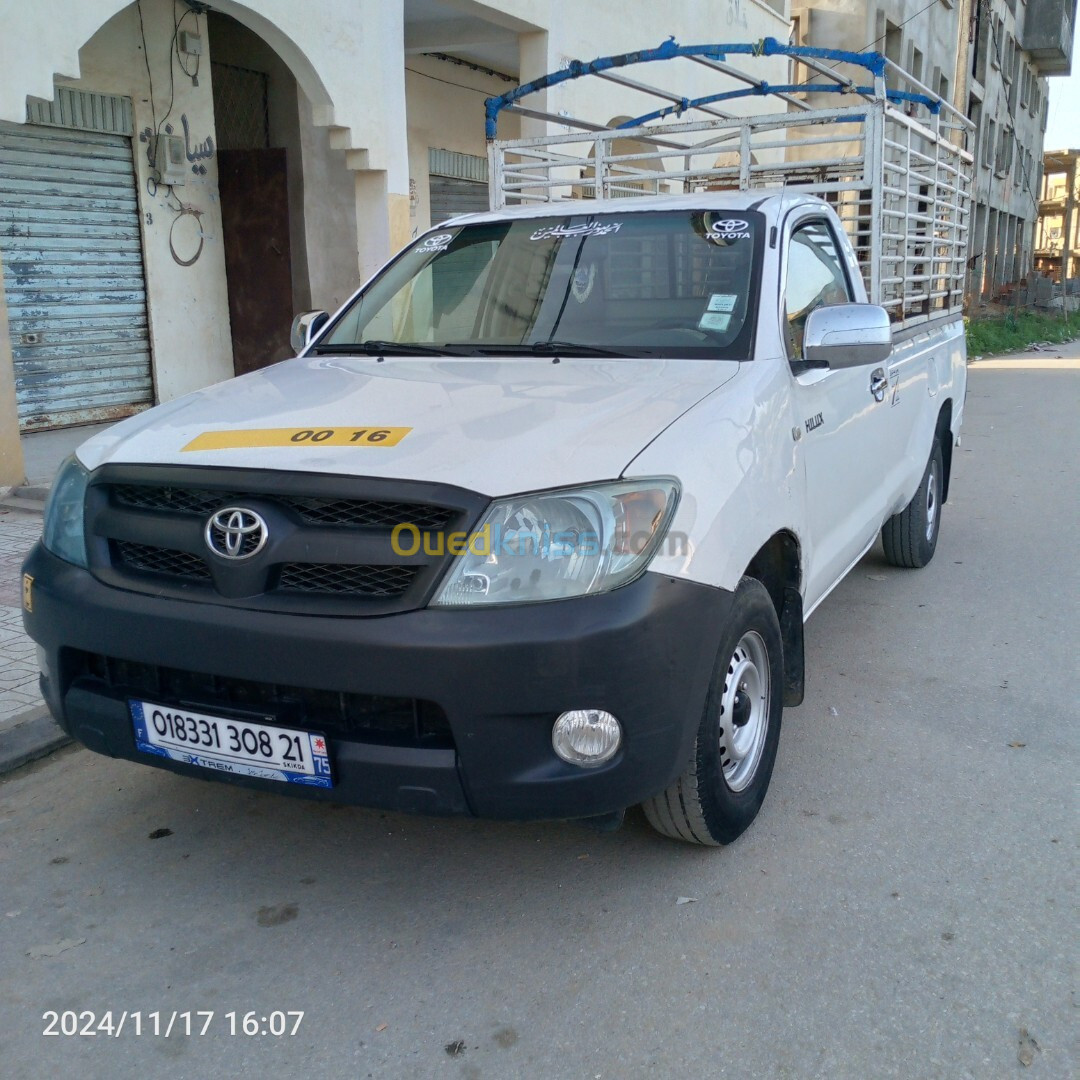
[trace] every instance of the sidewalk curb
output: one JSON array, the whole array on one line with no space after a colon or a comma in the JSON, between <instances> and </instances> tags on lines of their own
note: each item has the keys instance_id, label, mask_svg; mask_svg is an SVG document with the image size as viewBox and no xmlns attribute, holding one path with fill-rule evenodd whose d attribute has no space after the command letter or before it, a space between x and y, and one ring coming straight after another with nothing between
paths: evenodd
<instances>
[{"instance_id":1,"label":"sidewalk curb","mask_svg":"<svg viewBox=\"0 0 1080 1080\"><path fill-rule=\"evenodd\" d=\"M10 773L28 763L48 755L73 741L52 718L47 707L43 705L22 714L10 730L0 730L0 775Z\"/></svg>"},{"instance_id":2,"label":"sidewalk curb","mask_svg":"<svg viewBox=\"0 0 1080 1080\"><path fill-rule=\"evenodd\" d=\"M46 499L48 494L47 489L43 488L13 487L15 488L0 488L0 508L19 511L26 514L43 514Z\"/></svg>"}]
</instances>

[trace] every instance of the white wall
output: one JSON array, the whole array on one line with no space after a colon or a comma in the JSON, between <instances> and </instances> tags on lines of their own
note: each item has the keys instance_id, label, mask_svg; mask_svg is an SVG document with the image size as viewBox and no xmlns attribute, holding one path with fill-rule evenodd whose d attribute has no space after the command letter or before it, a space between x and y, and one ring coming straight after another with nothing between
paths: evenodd
<instances>
[{"instance_id":1,"label":"white wall","mask_svg":"<svg viewBox=\"0 0 1080 1080\"><path fill-rule=\"evenodd\" d=\"M238 19L265 39L291 68L312 104L315 124L334 128L343 149L361 150L367 155L367 168L388 172L388 191L407 196L406 147L397 134L404 130L404 80L401 62L403 0L348 0L344 2L299 3L294 0L253 0L247 4L231 0L214 0L213 8ZM79 49L115 13L134 6L122 0L43 0L0 0L0 23L5 31L0 37L0 120L24 121L26 95L52 98L54 74L79 77ZM143 0L144 15L163 6L171 13L171 3Z\"/></svg>"},{"instance_id":2,"label":"white wall","mask_svg":"<svg viewBox=\"0 0 1080 1080\"><path fill-rule=\"evenodd\" d=\"M163 401L232 375L232 355L215 154L194 164L206 167L206 176L188 171L184 186L154 189L144 135L159 123L163 132L170 126L182 137L186 117L190 146L201 145L209 139L216 143L209 64L203 64L198 88L185 77L174 75L172 109L168 111L170 46L173 32L172 7L168 0L144 0L142 13L148 52L143 53L138 15L133 5L112 18L92 36L79 54L80 79L62 81L86 90L131 96L135 106L135 160L157 400ZM144 55L149 61L157 113L155 122ZM176 259L190 259L198 250L201 229L202 250L193 266L180 266ZM198 216L177 214L177 202L197 210Z\"/></svg>"}]
</instances>

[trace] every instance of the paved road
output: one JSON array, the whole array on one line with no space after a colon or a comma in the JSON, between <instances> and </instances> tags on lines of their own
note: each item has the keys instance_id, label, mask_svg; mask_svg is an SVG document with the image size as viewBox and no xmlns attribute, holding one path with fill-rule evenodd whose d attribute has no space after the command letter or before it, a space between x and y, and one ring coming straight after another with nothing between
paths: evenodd
<instances>
[{"instance_id":1,"label":"paved road","mask_svg":"<svg viewBox=\"0 0 1080 1080\"><path fill-rule=\"evenodd\" d=\"M871 553L809 623L809 692L804 706L789 712L771 792L758 822L735 846L715 852L681 846L653 836L637 812L619 834L598 835L573 826L438 821L319 806L197 783L69 748L0 784L0 1072L6 1078L168 1076L476 1077L987 1078L1076 1076L1076 804L1077 427L1080 362L1051 371L1040 357L972 368L967 427L936 561L923 572L894 571ZM129 1025L119 1038L41 1037L45 1010L215 1010L207 1036L134 1036ZM226 1012L305 1010L297 1036L229 1036ZM1021 1028L1035 1040L1029 1068L1018 1061ZM55 957L37 952L76 942Z\"/></svg>"}]
</instances>

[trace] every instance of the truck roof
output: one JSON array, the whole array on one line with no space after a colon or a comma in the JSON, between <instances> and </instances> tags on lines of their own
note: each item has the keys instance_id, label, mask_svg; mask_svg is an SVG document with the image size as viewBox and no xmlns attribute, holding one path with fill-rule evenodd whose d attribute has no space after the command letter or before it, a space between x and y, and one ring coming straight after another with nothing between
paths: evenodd
<instances>
[{"instance_id":1,"label":"truck roof","mask_svg":"<svg viewBox=\"0 0 1080 1080\"><path fill-rule=\"evenodd\" d=\"M767 193L759 189L748 191L709 191L656 196L649 195L631 198L583 199L568 199L503 208L499 210L461 215L443 221L436 227L518 219L526 219L588 214L616 213L621 214L690 209L732 211L758 210L770 217L782 200L786 208L809 203L821 205L825 202L818 196L796 193L789 189Z\"/></svg>"}]
</instances>

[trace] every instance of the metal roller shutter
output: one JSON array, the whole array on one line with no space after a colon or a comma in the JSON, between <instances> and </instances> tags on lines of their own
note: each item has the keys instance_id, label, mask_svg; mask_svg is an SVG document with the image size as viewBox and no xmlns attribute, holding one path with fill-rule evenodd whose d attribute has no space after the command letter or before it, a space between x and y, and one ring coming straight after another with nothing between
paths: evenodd
<instances>
[{"instance_id":1,"label":"metal roller shutter","mask_svg":"<svg viewBox=\"0 0 1080 1080\"><path fill-rule=\"evenodd\" d=\"M460 214L483 212L488 210L488 189L485 183L441 176L431 175L430 180L430 201L432 226Z\"/></svg>"},{"instance_id":2,"label":"metal roller shutter","mask_svg":"<svg viewBox=\"0 0 1080 1080\"><path fill-rule=\"evenodd\" d=\"M26 431L103 421L130 414L153 402L146 297L131 138L121 134L25 124L0 123L0 246L13 352L20 427Z\"/></svg>"},{"instance_id":3,"label":"metal roller shutter","mask_svg":"<svg viewBox=\"0 0 1080 1080\"><path fill-rule=\"evenodd\" d=\"M429 183L430 219L433 226L452 217L465 213L486 212L489 208L487 177L487 158L439 149L431 148L429 152Z\"/></svg>"}]
</instances>

